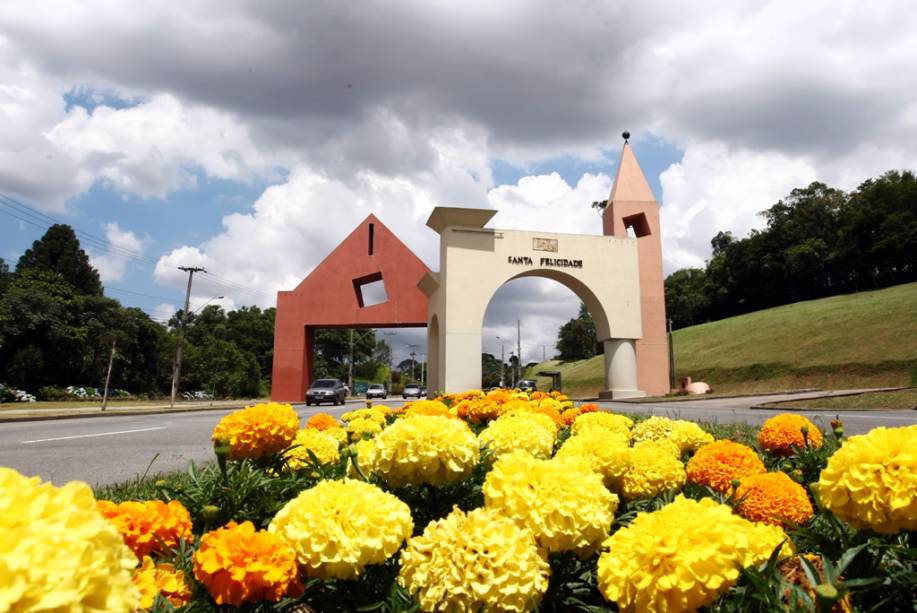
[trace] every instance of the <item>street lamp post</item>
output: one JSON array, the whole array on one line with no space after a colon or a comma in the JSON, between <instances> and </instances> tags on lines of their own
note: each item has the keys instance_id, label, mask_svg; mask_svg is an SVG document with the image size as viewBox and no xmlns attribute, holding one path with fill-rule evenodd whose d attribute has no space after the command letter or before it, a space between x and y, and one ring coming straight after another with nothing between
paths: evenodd
<instances>
[{"instance_id":1,"label":"street lamp post","mask_svg":"<svg viewBox=\"0 0 917 613\"><path fill-rule=\"evenodd\" d=\"M501 351L501 361L500 384L501 388L505 387L505 360L504 345L500 336L497 336L496 339L500 341Z\"/></svg>"}]
</instances>

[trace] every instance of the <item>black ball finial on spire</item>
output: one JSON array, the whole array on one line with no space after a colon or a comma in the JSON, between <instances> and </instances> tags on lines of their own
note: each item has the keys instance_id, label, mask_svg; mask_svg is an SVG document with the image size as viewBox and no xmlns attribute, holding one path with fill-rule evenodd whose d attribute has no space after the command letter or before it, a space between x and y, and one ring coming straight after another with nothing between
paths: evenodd
<instances>
[{"instance_id":1,"label":"black ball finial on spire","mask_svg":"<svg viewBox=\"0 0 917 613\"><path fill-rule=\"evenodd\" d=\"M630 137L630 132L628 131L625 131L621 134L624 139L626 143Z\"/></svg>"}]
</instances>

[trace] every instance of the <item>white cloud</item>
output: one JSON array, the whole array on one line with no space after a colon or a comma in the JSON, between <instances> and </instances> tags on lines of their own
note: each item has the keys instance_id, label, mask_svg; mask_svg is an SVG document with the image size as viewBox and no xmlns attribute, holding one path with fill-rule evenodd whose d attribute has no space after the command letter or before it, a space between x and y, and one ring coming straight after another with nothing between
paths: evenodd
<instances>
[{"instance_id":1,"label":"white cloud","mask_svg":"<svg viewBox=\"0 0 917 613\"><path fill-rule=\"evenodd\" d=\"M745 237L751 229L763 227L765 221L756 214L777 202L795 187L807 185L817 177L815 169L804 159L776 153L763 153L744 150L731 150L721 143L703 143L689 146L682 161L671 166L660 175L663 192L661 220L665 266L667 274L684 267L702 267L710 251L710 239L719 231L730 231L738 238Z\"/></svg>"},{"instance_id":2,"label":"white cloud","mask_svg":"<svg viewBox=\"0 0 917 613\"><path fill-rule=\"evenodd\" d=\"M87 186L100 179L119 191L147 197L165 198L170 192L195 185L195 171L202 171L211 177L241 181L246 181L259 174L270 174L271 164L252 142L247 129L229 114L210 108L185 104L169 94L160 94L136 106L122 109L98 106L91 114L81 107L73 107L64 120L45 133L47 140L74 161L81 184Z\"/></svg>"},{"instance_id":3,"label":"white cloud","mask_svg":"<svg viewBox=\"0 0 917 613\"><path fill-rule=\"evenodd\" d=\"M103 283L122 280L132 259L142 255L148 240L139 238L132 232L121 228L117 222L112 222L105 225L105 235L109 246L105 252L99 253L94 250L89 250L91 265L98 270L101 279Z\"/></svg>"},{"instance_id":4,"label":"white cloud","mask_svg":"<svg viewBox=\"0 0 917 613\"><path fill-rule=\"evenodd\" d=\"M171 317L175 314L178 308L176 305L165 303L159 303L152 312L151 317L160 322L168 322Z\"/></svg>"}]
</instances>

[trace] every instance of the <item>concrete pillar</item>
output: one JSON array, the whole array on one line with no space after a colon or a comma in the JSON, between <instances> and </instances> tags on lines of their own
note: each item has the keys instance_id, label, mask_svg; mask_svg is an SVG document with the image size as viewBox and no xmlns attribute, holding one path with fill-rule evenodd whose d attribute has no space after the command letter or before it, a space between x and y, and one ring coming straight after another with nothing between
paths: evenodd
<instances>
[{"instance_id":1,"label":"concrete pillar","mask_svg":"<svg viewBox=\"0 0 917 613\"><path fill-rule=\"evenodd\" d=\"M601 399L618 399L646 396L645 392L638 389L638 378L637 359L635 341L631 339L610 339L603 341L605 366L606 390L599 394Z\"/></svg>"}]
</instances>

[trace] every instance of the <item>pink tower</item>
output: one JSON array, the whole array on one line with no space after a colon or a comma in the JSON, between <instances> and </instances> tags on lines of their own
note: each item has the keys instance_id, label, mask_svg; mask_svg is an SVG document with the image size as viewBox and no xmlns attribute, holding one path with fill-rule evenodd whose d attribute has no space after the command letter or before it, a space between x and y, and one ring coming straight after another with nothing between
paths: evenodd
<instances>
[{"instance_id":1,"label":"pink tower","mask_svg":"<svg viewBox=\"0 0 917 613\"><path fill-rule=\"evenodd\" d=\"M639 271L643 337L636 342L636 351L639 388L651 396L667 394L670 390L668 348L666 334L666 321L659 212L660 207L628 142L629 133L624 132L625 140L615 180L603 216L603 235L627 238L630 227L638 243Z\"/></svg>"}]
</instances>

